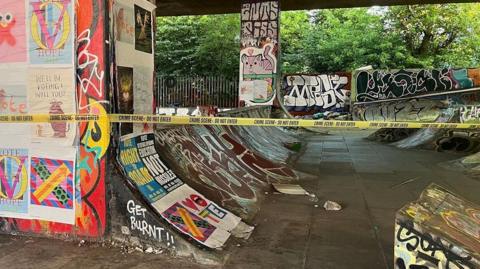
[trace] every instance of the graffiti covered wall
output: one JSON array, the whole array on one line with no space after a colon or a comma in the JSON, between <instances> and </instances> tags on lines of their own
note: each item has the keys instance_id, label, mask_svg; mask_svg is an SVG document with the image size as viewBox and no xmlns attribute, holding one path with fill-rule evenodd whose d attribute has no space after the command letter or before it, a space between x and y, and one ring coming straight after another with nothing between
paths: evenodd
<instances>
[{"instance_id":1,"label":"graffiti covered wall","mask_svg":"<svg viewBox=\"0 0 480 269\"><path fill-rule=\"evenodd\" d=\"M2 5L9 29L0 31L0 68L15 71L15 80L9 79L9 71L0 73L4 85L1 85L2 103L9 104L7 114L31 113L50 114L62 114L73 113L106 115L105 68L104 51L105 47L104 2L99 0L29 0L25 1L9 1ZM14 142L7 138L2 139L1 163L2 197L0 204L0 214L6 218L1 220L3 232L20 232L100 238L104 234L106 225L105 188L105 155L109 142L108 123L100 122L84 122L77 126L72 123L57 123L22 125L18 124L7 131L17 135ZM3 53L11 49L17 53L10 55ZM9 206L1 206L6 201Z\"/></svg>"},{"instance_id":2,"label":"graffiti covered wall","mask_svg":"<svg viewBox=\"0 0 480 269\"><path fill-rule=\"evenodd\" d=\"M271 105L276 95L277 69L278 63L279 35L279 22L280 10L278 1L267 1L243 0L241 8L241 36L240 67L240 89L239 98L241 106L262 105Z\"/></svg>"},{"instance_id":3,"label":"graffiti covered wall","mask_svg":"<svg viewBox=\"0 0 480 269\"><path fill-rule=\"evenodd\" d=\"M217 126L185 126L178 128L163 129L156 133L159 148L163 154L171 159L171 163L178 167L177 171L185 171L185 177L189 184L199 191L233 212L244 218L251 218L258 210L258 203L261 199L268 181L282 183L297 180L296 174L288 167L268 160L246 147L227 131Z\"/></svg>"},{"instance_id":4,"label":"graffiti covered wall","mask_svg":"<svg viewBox=\"0 0 480 269\"><path fill-rule=\"evenodd\" d=\"M359 104L354 106L352 113L355 120L368 121L419 121L432 122L439 118L443 110L448 108L448 102L442 100L420 99L410 99L412 100L386 102L367 104Z\"/></svg>"},{"instance_id":5,"label":"graffiti covered wall","mask_svg":"<svg viewBox=\"0 0 480 269\"><path fill-rule=\"evenodd\" d=\"M480 105L466 105L460 107L460 119L462 123L470 123L479 122L480 120Z\"/></svg>"},{"instance_id":6,"label":"graffiti covered wall","mask_svg":"<svg viewBox=\"0 0 480 269\"><path fill-rule=\"evenodd\" d=\"M284 104L291 115L296 116L312 115L316 113L329 111L334 112L349 112L351 84L351 73L339 73L332 74L296 74L286 75L284 78L282 92Z\"/></svg>"},{"instance_id":7,"label":"graffiti covered wall","mask_svg":"<svg viewBox=\"0 0 480 269\"><path fill-rule=\"evenodd\" d=\"M456 91L468 89L476 87L480 87L480 69L435 69L431 70L421 69L393 70L373 70L354 72L355 83L354 100L357 102L366 102L396 99L428 94L452 93Z\"/></svg>"},{"instance_id":8,"label":"graffiti covered wall","mask_svg":"<svg viewBox=\"0 0 480 269\"><path fill-rule=\"evenodd\" d=\"M105 55L106 23L104 14L106 8L104 0L80 0L77 9L78 18L77 23L77 86L78 113L83 114L91 114L106 116L109 109L106 70L107 59ZM79 235L99 237L104 235L106 227L106 204L105 189L106 155L110 141L110 127L108 122L103 121L95 122L91 121L79 124L80 138L80 143L78 155L78 171L75 179L80 182L81 194L79 198L82 202L81 210L77 210L77 220L76 224Z\"/></svg>"},{"instance_id":9,"label":"graffiti covered wall","mask_svg":"<svg viewBox=\"0 0 480 269\"><path fill-rule=\"evenodd\" d=\"M480 207L461 198L437 185L432 184L422 193L420 199L407 205L398 212L396 218L395 233L394 258L395 268L399 269L416 268L459 268L470 269L479 268L480 264Z\"/></svg>"}]
</instances>

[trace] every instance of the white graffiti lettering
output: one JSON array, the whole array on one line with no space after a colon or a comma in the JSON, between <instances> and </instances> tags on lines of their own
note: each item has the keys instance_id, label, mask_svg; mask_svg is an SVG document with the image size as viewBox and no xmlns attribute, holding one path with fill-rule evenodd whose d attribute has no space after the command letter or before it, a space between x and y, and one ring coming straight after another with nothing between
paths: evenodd
<instances>
[{"instance_id":1,"label":"white graffiti lettering","mask_svg":"<svg viewBox=\"0 0 480 269\"><path fill-rule=\"evenodd\" d=\"M146 216L146 209L139 205L136 205L134 201L130 200L127 203L127 211L132 215L129 217L130 223L130 229L133 231L138 231L142 235L151 238L160 242L165 242L168 247L175 247L175 242L174 237L167 232L163 227L159 227L151 224L147 221Z\"/></svg>"},{"instance_id":2,"label":"white graffiti lettering","mask_svg":"<svg viewBox=\"0 0 480 269\"><path fill-rule=\"evenodd\" d=\"M314 110L323 111L344 108L347 103L351 99L349 98L350 90L346 88L346 87L349 82L349 78L346 76L341 76L336 74L330 75L324 74L326 75L317 75L313 76L309 75L295 75L286 77L286 85L284 99L284 104L291 110L297 111L302 110L309 110L313 108Z\"/></svg>"},{"instance_id":3,"label":"white graffiti lettering","mask_svg":"<svg viewBox=\"0 0 480 269\"><path fill-rule=\"evenodd\" d=\"M78 55L77 59L78 63L77 72L77 78L81 90L85 95L91 87L99 97L103 97L103 80L105 75L104 71L98 71L103 68L99 65L99 60L98 56L89 52L89 50L91 43L91 36L90 29L86 29L85 31L79 34L77 43L78 49Z\"/></svg>"},{"instance_id":4,"label":"white graffiti lettering","mask_svg":"<svg viewBox=\"0 0 480 269\"><path fill-rule=\"evenodd\" d=\"M462 123L467 123L480 121L480 106L464 106L460 108L460 118Z\"/></svg>"}]
</instances>

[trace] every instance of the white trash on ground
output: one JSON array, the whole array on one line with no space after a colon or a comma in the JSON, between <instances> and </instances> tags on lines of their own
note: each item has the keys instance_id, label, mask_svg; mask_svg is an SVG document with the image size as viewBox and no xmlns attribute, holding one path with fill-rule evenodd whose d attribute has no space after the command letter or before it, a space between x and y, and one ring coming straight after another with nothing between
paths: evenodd
<instances>
[{"instance_id":1,"label":"white trash on ground","mask_svg":"<svg viewBox=\"0 0 480 269\"><path fill-rule=\"evenodd\" d=\"M325 210L330 211L338 211L342 210L342 206L339 203L332 201L329 200L325 202L324 206Z\"/></svg>"}]
</instances>

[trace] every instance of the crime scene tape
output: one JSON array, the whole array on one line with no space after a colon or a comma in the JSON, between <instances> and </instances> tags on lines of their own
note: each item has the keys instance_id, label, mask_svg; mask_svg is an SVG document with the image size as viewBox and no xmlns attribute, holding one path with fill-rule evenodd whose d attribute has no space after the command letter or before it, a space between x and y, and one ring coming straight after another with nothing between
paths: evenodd
<instances>
[{"instance_id":1,"label":"crime scene tape","mask_svg":"<svg viewBox=\"0 0 480 269\"><path fill-rule=\"evenodd\" d=\"M317 120L289 119L244 118L220 117L180 116L144 115L121 114L95 115L64 114L60 115L44 115L37 114L33 115L0 115L0 123L7 123L70 122L79 122L100 121L114 123L142 123L176 125L195 125L248 126L279 127L307 127L330 128L350 128L369 129L392 128L406 128L410 129L425 128L450 129L480 129L480 123L447 123L425 122L397 122L363 121L345 121L329 120L325 121Z\"/></svg>"}]
</instances>

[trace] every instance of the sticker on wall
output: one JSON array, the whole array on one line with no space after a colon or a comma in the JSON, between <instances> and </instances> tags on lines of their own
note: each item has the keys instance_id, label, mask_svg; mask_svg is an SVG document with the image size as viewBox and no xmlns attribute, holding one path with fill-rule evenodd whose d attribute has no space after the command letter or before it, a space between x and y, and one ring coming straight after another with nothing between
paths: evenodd
<instances>
[{"instance_id":1,"label":"sticker on wall","mask_svg":"<svg viewBox=\"0 0 480 269\"><path fill-rule=\"evenodd\" d=\"M68 68L62 69L44 69L38 68L29 70L28 89L28 101L31 114L48 114L53 115L70 114L76 112L74 84L73 81L73 70ZM40 123L32 124L33 143L37 143L51 141L57 144L68 145L72 145L76 132L76 128L74 123L60 122L55 123Z\"/></svg>"},{"instance_id":2,"label":"sticker on wall","mask_svg":"<svg viewBox=\"0 0 480 269\"><path fill-rule=\"evenodd\" d=\"M129 5L128 0L126 3L122 0L118 0L114 2L114 7L115 33L115 40L118 41L134 45L135 30L134 13L133 6Z\"/></svg>"},{"instance_id":3,"label":"sticker on wall","mask_svg":"<svg viewBox=\"0 0 480 269\"><path fill-rule=\"evenodd\" d=\"M25 1L11 1L3 2L0 8L0 63L21 62L26 62L27 60L26 35L25 10Z\"/></svg>"},{"instance_id":4,"label":"sticker on wall","mask_svg":"<svg viewBox=\"0 0 480 269\"><path fill-rule=\"evenodd\" d=\"M17 217L24 218L28 217L28 192L29 188L28 167L28 149L18 148L0 148L0 216L7 217Z\"/></svg>"},{"instance_id":5,"label":"sticker on wall","mask_svg":"<svg viewBox=\"0 0 480 269\"><path fill-rule=\"evenodd\" d=\"M29 0L28 26L29 28L29 52L31 64L72 64L74 52L74 27L73 0Z\"/></svg>"},{"instance_id":6,"label":"sticker on wall","mask_svg":"<svg viewBox=\"0 0 480 269\"><path fill-rule=\"evenodd\" d=\"M30 166L30 214L32 218L70 224L74 224L75 217L74 204L75 200L74 177L74 160L59 160L32 156Z\"/></svg>"},{"instance_id":7,"label":"sticker on wall","mask_svg":"<svg viewBox=\"0 0 480 269\"><path fill-rule=\"evenodd\" d=\"M135 48L136 50L151 54L153 45L152 32L152 12L145 9L135 4L134 10L135 16Z\"/></svg>"}]
</instances>

